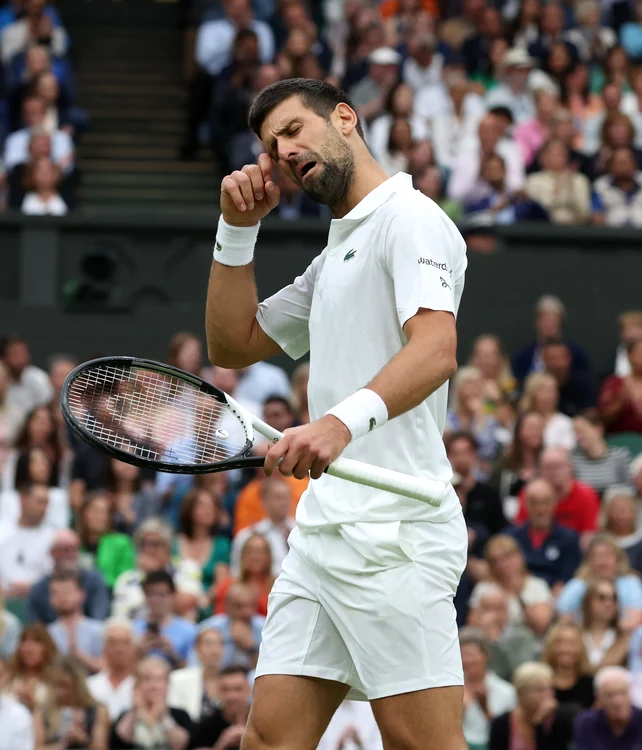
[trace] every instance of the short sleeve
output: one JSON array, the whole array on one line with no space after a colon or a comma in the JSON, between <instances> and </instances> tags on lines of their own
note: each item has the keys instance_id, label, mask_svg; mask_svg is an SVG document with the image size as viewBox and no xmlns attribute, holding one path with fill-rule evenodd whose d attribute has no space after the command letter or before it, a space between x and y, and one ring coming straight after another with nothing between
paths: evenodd
<instances>
[{"instance_id":1,"label":"short sleeve","mask_svg":"<svg viewBox=\"0 0 642 750\"><path fill-rule=\"evenodd\" d=\"M463 283L466 264L465 243L455 226L447 217L431 208L430 204L411 199L391 224L386 235L385 250L387 266L393 280L398 319L401 326L421 309L426 309L456 313Z\"/></svg>"},{"instance_id":2,"label":"short sleeve","mask_svg":"<svg viewBox=\"0 0 642 750\"><path fill-rule=\"evenodd\" d=\"M531 576L527 580L525 585L521 593L521 599L526 606L542 603L548 603L552 602L552 597L550 589L547 583L542 579Z\"/></svg>"},{"instance_id":3,"label":"short sleeve","mask_svg":"<svg viewBox=\"0 0 642 750\"><path fill-rule=\"evenodd\" d=\"M315 284L324 262L325 252L314 259L306 271L293 282L259 304L256 319L266 334L280 346L283 351L296 361L309 351L309 318Z\"/></svg>"},{"instance_id":4,"label":"short sleeve","mask_svg":"<svg viewBox=\"0 0 642 750\"><path fill-rule=\"evenodd\" d=\"M573 615L578 615L586 588L585 581L578 579L572 579L563 588L558 597L556 607L558 614L562 615L566 614Z\"/></svg>"}]
</instances>

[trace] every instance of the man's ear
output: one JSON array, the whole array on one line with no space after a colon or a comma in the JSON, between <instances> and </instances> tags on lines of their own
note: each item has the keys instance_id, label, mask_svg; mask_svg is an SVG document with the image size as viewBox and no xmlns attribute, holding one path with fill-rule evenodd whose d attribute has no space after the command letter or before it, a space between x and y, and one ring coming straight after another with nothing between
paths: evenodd
<instances>
[{"instance_id":1,"label":"man's ear","mask_svg":"<svg viewBox=\"0 0 642 750\"><path fill-rule=\"evenodd\" d=\"M336 107L334 113L336 123L339 129L346 137L352 133L357 128L358 118L356 113L347 103L339 103Z\"/></svg>"}]
</instances>

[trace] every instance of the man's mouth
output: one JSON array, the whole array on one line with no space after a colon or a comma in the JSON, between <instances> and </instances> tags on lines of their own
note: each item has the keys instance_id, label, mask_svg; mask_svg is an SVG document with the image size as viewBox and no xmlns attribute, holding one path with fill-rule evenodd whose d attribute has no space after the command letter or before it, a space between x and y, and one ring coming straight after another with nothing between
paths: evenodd
<instances>
[{"instance_id":1,"label":"man's mouth","mask_svg":"<svg viewBox=\"0 0 642 750\"><path fill-rule=\"evenodd\" d=\"M317 163L316 161L308 161L302 163L297 166L296 170L299 178L303 181L308 174L316 167Z\"/></svg>"}]
</instances>

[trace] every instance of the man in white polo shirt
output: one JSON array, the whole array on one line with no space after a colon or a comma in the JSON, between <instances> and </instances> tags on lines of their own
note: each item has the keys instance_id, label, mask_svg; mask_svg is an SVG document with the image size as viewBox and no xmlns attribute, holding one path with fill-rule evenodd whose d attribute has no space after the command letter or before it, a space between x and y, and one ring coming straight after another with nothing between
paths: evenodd
<instances>
[{"instance_id":1,"label":"man in white polo shirt","mask_svg":"<svg viewBox=\"0 0 642 750\"><path fill-rule=\"evenodd\" d=\"M268 451L264 470L313 479L299 504L289 552L271 594L256 673L254 701L242 749L314 750L337 707L346 697L370 701L387 750L466 750L462 729L463 680L453 600L466 560L467 534L442 439L446 410L447 382L456 369L456 316L463 289L466 264L465 243L454 225L432 201L413 189L409 175L387 176L368 151L359 120L346 95L324 82L291 78L264 89L251 107L250 124L267 148L258 163L223 178L221 211L208 294L207 327L209 357L215 365L240 368L284 351L295 360L310 352L309 406L312 423L292 429ZM279 202L279 191L272 177L273 165L294 179L311 198L330 207L333 217L326 248L293 283L258 305L252 263L259 223ZM324 467L341 455L435 481L440 487L440 508L324 475Z\"/></svg>"},{"instance_id":2,"label":"man in white polo shirt","mask_svg":"<svg viewBox=\"0 0 642 750\"><path fill-rule=\"evenodd\" d=\"M94 699L106 706L111 721L115 721L119 716L133 708L134 671L136 663L135 635L132 624L125 618L112 618L105 623L104 634L104 652L105 668L101 671L87 679L87 686Z\"/></svg>"}]
</instances>

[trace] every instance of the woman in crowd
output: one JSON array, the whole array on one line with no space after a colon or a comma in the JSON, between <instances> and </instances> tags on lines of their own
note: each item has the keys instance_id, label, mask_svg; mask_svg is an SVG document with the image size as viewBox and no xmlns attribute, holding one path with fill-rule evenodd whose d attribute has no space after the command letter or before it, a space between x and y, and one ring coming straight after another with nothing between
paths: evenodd
<instances>
[{"instance_id":1,"label":"woman in crowd","mask_svg":"<svg viewBox=\"0 0 642 750\"><path fill-rule=\"evenodd\" d=\"M174 335L170 341L166 360L168 364L179 368L197 376L201 376L203 357L203 349L201 341L196 335L188 332L182 332Z\"/></svg>"},{"instance_id":2,"label":"woman in crowd","mask_svg":"<svg viewBox=\"0 0 642 750\"><path fill-rule=\"evenodd\" d=\"M630 456L626 448L609 446L604 438L604 425L596 409L589 409L576 417L573 421L577 442L577 446L573 454L573 466L575 475L578 480L594 488L600 495L610 486L627 483L629 473Z\"/></svg>"},{"instance_id":3,"label":"woman in crowd","mask_svg":"<svg viewBox=\"0 0 642 750\"><path fill-rule=\"evenodd\" d=\"M553 376L547 373L534 373L528 376L524 385L524 392L520 404L520 411L525 412L532 411L542 415L544 422L543 443L545 447L561 447L571 450L575 447L575 436L572 419L558 411L559 395L559 390L557 382Z\"/></svg>"},{"instance_id":4,"label":"woman in crowd","mask_svg":"<svg viewBox=\"0 0 642 750\"><path fill-rule=\"evenodd\" d=\"M518 749L547 750L567 750L572 740L573 732L573 715L558 705L553 693L553 671L548 665L535 662L525 662L515 672L513 681L518 697L518 705L512 712L498 716L492 723L488 750L514 750Z\"/></svg>"},{"instance_id":5,"label":"woman in crowd","mask_svg":"<svg viewBox=\"0 0 642 750\"><path fill-rule=\"evenodd\" d=\"M589 582L582 604L582 627L583 637L592 671L597 672L601 667L623 665L628 651L629 637L630 633L624 632L619 628L620 616L617 598L617 593L613 583L605 580Z\"/></svg>"},{"instance_id":6,"label":"woman in crowd","mask_svg":"<svg viewBox=\"0 0 642 750\"><path fill-rule=\"evenodd\" d=\"M590 92L589 81L589 70L585 63L579 62L566 75L563 82L561 98L562 105L572 113L575 126L579 131L579 135L573 146L580 149L583 141L584 126L589 119L601 113L604 109L604 102L601 96Z\"/></svg>"},{"instance_id":7,"label":"woman in crowd","mask_svg":"<svg viewBox=\"0 0 642 750\"><path fill-rule=\"evenodd\" d=\"M9 379L9 373L5 364L0 361L0 447L7 448L13 444L23 424L23 412L16 406L11 401L8 397ZM2 474L3 460L2 452L0 452L0 475Z\"/></svg>"},{"instance_id":8,"label":"woman in crowd","mask_svg":"<svg viewBox=\"0 0 642 750\"><path fill-rule=\"evenodd\" d=\"M34 623L25 627L20 636L18 647L9 666L9 692L31 710L43 704L46 698L51 665L57 653L56 647L45 626L40 623Z\"/></svg>"},{"instance_id":9,"label":"woman in crowd","mask_svg":"<svg viewBox=\"0 0 642 750\"><path fill-rule=\"evenodd\" d=\"M541 14L541 5L540 0L523 0L518 6L518 12L517 17L509 30L509 36L513 47L521 47L526 49L539 38L539 22Z\"/></svg>"},{"instance_id":10,"label":"woman in crowd","mask_svg":"<svg viewBox=\"0 0 642 750\"><path fill-rule=\"evenodd\" d=\"M553 601L550 589L546 582L528 573L523 554L516 541L508 535L500 534L491 538L486 546L485 555L489 567L490 581L500 586L508 597L509 624L523 624L529 627L539 636L545 634L551 623L554 614ZM477 626L476 611L480 600L490 582L482 581L473 588L469 604L469 624Z\"/></svg>"},{"instance_id":11,"label":"woman in crowd","mask_svg":"<svg viewBox=\"0 0 642 750\"><path fill-rule=\"evenodd\" d=\"M27 166L25 174L25 185L27 191L21 206L22 213L28 215L42 215L63 216L68 213L68 207L59 192L62 176L60 167L47 157L38 159Z\"/></svg>"},{"instance_id":12,"label":"woman in crowd","mask_svg":"<svg viewBox=\"0 0 642 750\"><path fill-rule=\"evenodd\" d=\"M62 748L85 750L108 750L109 730L110 725L107 710L104 706L95 702L87 688L81 664L75 658L58 656L51 665L50 678L50 688L45 704L34 713L36 750L58 750Z\"/></svg>"},{"instance_id":13,"label":"woman in crowd","mask_svg":"<svg viewBox=\"0 0 642 750\"><path fill-rule=\"evenodd\" d=\"M555 624L548 632L542 654L541 661L550 666L553 671L553 684L556 700L561 704L567 704L575 706L578 711L592 708L595 699L593 685L593 675L581 629L576 623L562 623Z\"/></svg>"},{"instance_id":14,"label":"woman in crowd","mask_svg":"<svg viewBox=\"0 0 642 750\"><path fill-rule=\"evenodd\" d=\"M220 630L213 628L207 628L198 634L195 644L195 650L198 657L199 665L173 671L170 676L168 701L171 706L182 709L187 712L195 723L213 714L219 703L219 678L224 645L223 637Z\"/></svg>"},{"instance_id":15,"label":"woman in crowd","mask_svg":"<svg viewBox=\"0 0 642 750\"><path fill-rule=\"evenodd\" d=\"M208 589L219 584L228 576L231 546L229 539L219 534L218 519L219 514L217 499L208 489L193 489L184 499L181 507L179 529L175 544L175 552L182 559L195 561L202 570L204 590Z\"/></svg>"},{"instance_id":16,"label":"woman in crowd","mask_svg":"<svg viewBox=\"0 0 642 750\"><path fill-rule=\"evenodd\" d=\"M78 517L77 525L81 542L81 562L84 568L99 570L108 586L112 588L120 574L135 568L135 552L131 537L125 534L114 532L112 528L112 508L109 496L106 492L96 492L88 495Z\"/></svg>"},{"instance_id":17,"label":"woman in crowd","mask_svg":"<svg viewBox=\"0 0 642 750\"><path fill-rule=\"evenodd\" d=\"M604 581L608 583L614 583L621 612L619 627L623 632L629 632L642 623L642 584L637 576L633 574L626 554L611 537L604 534L596 534L590 541L586 550L583 563L578 570L574 578L565 585L557 600L557 612L567 620L581 621L582 605L589 581Z\"/></svg>"},{"instance_id":18,"label":"woman in crowd","mask_svg":"<svg viewBox=\"0 0 642 750\"><path fill-rule=\"evenodd\" d=\"M638 504L636 503L634 491L628 485L615 485L606 490L602 499L602 530L611 536L615 541L626 553L632 568L637 574L642 574L642 526L640 525Z\"/></svg>"},{"instance_id":19,"label":"woman in crowd","mask_svg":"<svg viewBox=\"0 0 642 750\"><path fill-rule=\"evenodd\" d=\"M237 579L229 577L216 587L214 594L214 613L219 614L225 613L225 599L230 586L236 582L244 583L253 589L257 596L257 614L267 615L267 605L268 597L273 585L275 578L272 574L272 556L269 544L261 534L254 534L248 538L241 552L240 561L240 571Z\"/></svg>"},{"instance_id":20,"label":"woman in crowd","mask_svg":"<svg viewBox=\"0 0 642 750\"><path fill-rule=\"evenodd\" d=\"M131 535L143 521L152 516L159 514L161 506L160 499L152 486L144 485L142 471L139 467L111 458L109 462L105 482L105 489L110 493L112 504L112 513L114 530Z\"/></svg>"},{"instance_id":21,"label":"woman in crowd","mask_svg":"<svg viewBox=\"0 0 642 750\"><path fill-rule=\"evenodd\" d=\"M367 140L373 153L378 160L384 156L390 140L393 124L398 118L407 119L411 129L411 141L423 140L429 136L429 130L424 119L414 114L414 93L412 88L408 83L402 82L396 84L389 93L385 106L385 111L372 122L367 136Z\"/></svg>"},{"instance_id":22,"label":"woman in crowd","mask_svg":"<svg viewBox=\"0 0 642 750\"><path fill-rule=\"evenodd\" d=\"M468 364L478 369L483 379L483 398L486 410L493 415L496 411L498 406L504 399L513 400L517 393L517 382L512 374L509 361L498 336L491 334L484 334L476 338L473 344L472 352Z\"/></svg>"},{"instance_id":23,"label":"woman in crowd","mask_svg":"<svg viewBox=\"0 0 642 750\"><path fill-rule=\"evenodd\" d=\"M442 170L452 170L466 143L475 136L484 108L481 98L472 91L471 82L462 74L451 73L446 80L450 102L450 106L432 120L432 140L436 160ZM496 39L491 42L490 52L491 64L496 72L501 65L501 59L507 46L504 39ZM492 89L495 82L495 74L491 71L485 79L485 85Z\"/></svg>"},{"instance_id":24,"label":"woman in crowd","mask_svg":"<svg viewBox=\"0 0 642 750\"><path fill-rule=\"evenodd\" d=\"M413 136L411 124L407 118L403 117L396 117L391 124L388 140L378 159L381 166L389 175L393 175L399 172L407 172L408 168L410 155L413 143Z\"/></svg>"},{"instance_id":25,"label":"woman in crowd","mask_svg":"<svg viewBox=\"0 0 642 750\"><path fill-rule=\"evenodd\" d=\"M17 649L22 627L20 620L13 614L4 608L4 596L0 590L0 660L6 660L13 656Z\"/></svg>"},{"instance_id":26,"label":"woman in crowd","mask_svg":"<svg viewBox=\"0 0 642 750\"><path fill-rule=\"evenodd\" d=\"M636 130L628 115L621 112L615 112L607 115L602 125L601 132L601 144L591 163L591 177L594 179L608 173L613 153L617 148L625 147L632 150L637 163L638 169L642 168L642 152L635 147Z\"/></svg>"},{"instance_id":27,"label":"woman in crowd","mask_svg":"<svg viewBox=\"0 0 642 750\"><path fill-rule=\"evenodd\" d=\"M627 344L627 354L631 367L631 373L623 377L614 375L607 377L603 384L599 397L599 411L606 427L606 433L634 432L642 434L642 338Z\"/></svg>"},{"instance_id":28,"label":"woman in crowd","mask_svg":"<svg viewBox=\"0 0 642 750\"><path fill-rule=\"evenodd\" d=\"M479 446L479 455L481 472L488 472L497 453L499 445L497 437L498 423L493 417L486 413L484 401L484 379L480 370L475 367L468 366L459 369L453 380L451 403L447 413L446 424L446 432L453 432L466 431L472 433Z\"/></svg>"}]
</instances>

